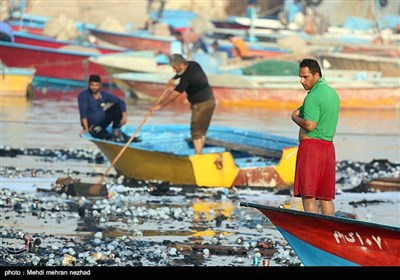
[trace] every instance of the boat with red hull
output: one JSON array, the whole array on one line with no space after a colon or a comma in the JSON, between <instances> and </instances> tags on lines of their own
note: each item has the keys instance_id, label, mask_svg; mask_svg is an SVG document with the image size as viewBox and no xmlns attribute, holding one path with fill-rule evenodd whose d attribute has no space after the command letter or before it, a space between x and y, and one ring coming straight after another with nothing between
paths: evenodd
<instances>
[{"instance_id":1,"label":"boat with red hull","mask_svg":"<svg viewBox=\"0 0 400 280\"><path fill-rule=\"evenodd\" d=\"M392 226L368 222L345 217L339 217L305 212L297 210L265 206L257 204L245 202L241 202L239 206L252 207L258 210L270 220L288 242L305 266L400 266L400 228Z\"/></svg>"},{"instance_id":2,"label":"boat with red hull","mask_svg":"<svg viewBox=\"0 0 400 280\"><path fill-rule=\"evenodd\" d=\"M23 44L4 42L0 42L0 58L4 64L10 67L34 67L36 70L35 80L37 81L79 86L86 85L87 77L92 73L96 73L100 75L104 83L111 83L111 78L104 68L100 65L89 62L88 57L99 55L98 53L80 51L79 49L73 51L69 50L54 49L34 46Z\"/></svg>"},{"instance_id":3,"label":"boat with red hull","mask_svg":"<svg viewBox=\"0 0 400 280\"><path fill-rule=\"evenodd\" d=\"M42 24L29 23L17 21L14 20L9 22L11 26L13 31L20 32L27 32L31 34L43 35L44 31L44 25Z\"/></svg>"},{"instance_id":4,"label":"boat with red hull","mask_svg":"<svg viewBox=\"0 0 400 280\"><path fill-rule=\"evenodd\" d=\"M103 54L116 53L126 51L129 49L117 47L110 47L102 46L94 44L86 43L81 43L73 41L58 40L53 38L48 37L29 33L25 32L14 32L15 43L30 45L49 48L58 49L62 48L67 49L73 47L81 47L81 48L91 52L97 52Z\"/></svg>"},{"instance_id":5,"label":"boat with red hull","mask_svg":"<svg viewBox=\"0 0 400 280\"><path fill-rule=\"evenodd\" d=\"M133 33L129 33L113 32L101 29L89 28L90 34L103 41L105 41L114 45L138 51L147 50L157 51L157 53L169 55L173 53L181 53L181 43L171 36L159 36L153 35L146 31L137 31ZM260 44L249 44L247 55L251 57L267 58L278 57L288 53L288 50L282 49L278 47L273 47ZM221 42L221 47L232 48L231 44L226 45L226 43Z\"/></svg>"},{"instance_id":6,"label":"boat with red hull","mask_svg":"<svg viewBox=\"0 0 400 280\"><path fill-rule=\"evenodd\" d=\"M180 42L171 36L159 36L153 35L146 31L139 31L131 33L118 32L114 32L106 30L94 28L89 28L90 34L103 41L105 41L114 45L126 48L133 50L150 50L169 55L173 53L178 53L181 51L181 47Z\"/></svg>"}]
</instances>

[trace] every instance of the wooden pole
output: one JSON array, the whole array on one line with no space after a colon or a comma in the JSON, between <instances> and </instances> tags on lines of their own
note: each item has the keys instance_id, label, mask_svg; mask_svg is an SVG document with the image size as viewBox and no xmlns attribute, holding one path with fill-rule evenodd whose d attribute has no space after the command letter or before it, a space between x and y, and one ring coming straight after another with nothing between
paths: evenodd
<instances>
[{"instance_id":1,"label":"wooden pole","mask_svg":"<svg viewBox=\"0 0 400 280\"><path fill-rule=\"evenodd\" d=\"M128 141L120 151L116 157L114 159L111 164L103 174L99 181L98 180L98 184L101 184L107 175L113 167L118 160L119 160L123 153L127 148L131 142L132 142L136 135L152 113L152 112L153 111L149 110L145 117L139 125ZM168 86L157 100L155 104L159 104L164 96L168 91Z\"/></svg>"}]
</instances>

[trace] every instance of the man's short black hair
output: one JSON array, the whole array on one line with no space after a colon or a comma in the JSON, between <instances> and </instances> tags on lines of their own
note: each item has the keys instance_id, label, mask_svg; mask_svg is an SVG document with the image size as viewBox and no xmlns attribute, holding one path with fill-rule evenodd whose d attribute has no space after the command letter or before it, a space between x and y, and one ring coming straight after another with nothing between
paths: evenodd
<instances>
[{"instance_id":1,"label":"man's short black hair","mask_svg":"<svg viewBox=\"0 0 400 280\"><path fill-rule=\"evenodd\" d=\"M89 83L94 82L96 82L101 83L101 79L99 75L90 75L89 79Z\"/></svg>"},{"instance_id":2,"label":"man's short black hair","mask_svg":"<svg viewBox=\"0 0 400 280\"><path fill-rule=\"evenodd\" d=\"M320 77L322 77L322 72L319 64L317 60L309 58L305 58L300 62L299 67L300 68L308 67L310 71L312 74L319 73Z\"/></svg>"}]
</instances>

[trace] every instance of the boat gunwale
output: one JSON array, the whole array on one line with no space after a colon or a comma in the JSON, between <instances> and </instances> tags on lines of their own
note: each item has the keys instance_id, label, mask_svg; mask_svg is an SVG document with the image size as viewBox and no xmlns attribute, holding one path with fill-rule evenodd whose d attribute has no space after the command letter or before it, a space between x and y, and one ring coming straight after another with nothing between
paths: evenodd
<instances>
[{"instance_id":1,"label":"boat gunwale","mask_svg":"<svg viewBox=\"0 0 400 280\"><path fill-rule=\"evenodd\" d=\"M400 227L392 226L393 225L382 224L371 222L354 219L343 217L339 217L308 212L299 210L282 208L275 207L248 202L241 201L239 204L240 206L245 207L255 208L259 210L264 210L273 212L288 213L293 215L309 217L327 220L348 224L358 225L363 226L367 226L373 228L377 228L394 232L400 232Z\"/></svg>"},{"instance_id":2,"label":"boat gunwale","mask_svg":"<svg viewBox=\"0 0 400 280\"><path fill-rule=\"evenodd\" d=\"M238 128L233 128L222 126L210 126L209 131L207 135L219 133L223 132L227 133L240 134L240 136L252 138L258 138L263 140L281 143L287 147L293 147L298 145L298 140L278 135L255 131L248 131ZM189 125L183 124L174 125L168 124L163 125L153 125L144 127L141 131L143 134L150 133L161 133L159 134L171 133L176 136L179 135L177 141L172 141L177 144L190 142L190 129ZM179 149L171 149L169 144L167 149L155 149L153 145L159 143L158 138L148 141L146 145L141 142L131 142L128 147L134 149L145 151L149 151L185 157L186 156L194 156L195 154L193 148L187 148L188 153L179 153ZM124 146L126 143L110 141L93 137L88 133L86 133L81 136L93 142L100 142L118 146ZM228 152L233 153L229 148L222 146L203 147L205 154ZM128 135L132 135L137 128L137 126L133 126L123 127L122 131ZM255 158L272 159L272 157L253 155L248 151L250 158ZM250 144L249 146L256 148L262 148L258 145ZM159 128L163 128L163 132L159 132ZM179 134L184 133L182 137ZM207 152L208 149L211 152Z\"/></svg>"}]
</instances>

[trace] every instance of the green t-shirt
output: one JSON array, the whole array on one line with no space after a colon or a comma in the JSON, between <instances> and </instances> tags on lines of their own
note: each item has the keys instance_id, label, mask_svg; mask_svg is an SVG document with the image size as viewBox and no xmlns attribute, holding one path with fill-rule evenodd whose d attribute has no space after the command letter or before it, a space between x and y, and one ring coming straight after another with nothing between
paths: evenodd
<instances>
[{"instance_id":1,"label":"green t-shirt","mask_svg":"<svg viewBox=\"0 0 400 280\"><path fill-rule=\"evenodd\" d=\"M332 141L335 134L338 121L340 104L339 96L335 90L327 84L324 77L321 77L315 85L310 90L304 100L302 107L300 107L300 116L306 120L317 122L316 128L312 131L306 133L310 138L326 140L327 141Z\"/></svg>"}]
</instances>

